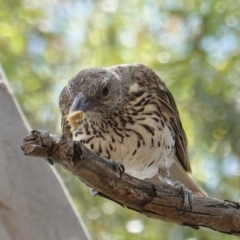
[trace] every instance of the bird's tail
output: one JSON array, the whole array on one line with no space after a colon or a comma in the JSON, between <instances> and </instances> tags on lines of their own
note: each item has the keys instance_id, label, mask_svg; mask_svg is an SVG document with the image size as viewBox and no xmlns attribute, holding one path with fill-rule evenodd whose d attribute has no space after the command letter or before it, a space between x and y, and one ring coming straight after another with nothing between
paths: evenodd
<instances>
[{"instance_id":1,"label":"bird's tail","mask_svg":"<svg viewBox=\"0 0 240 240\"><path fill-rule=\"evenodd\" d=\"M189 175L182 167L178 161L175 161L173 165L172 165L170 169L170 173L171 177L172 177L177 180L184 184L187 187L192 191L193 195L199 196L206 197L208 196L206 192L193 181L193 180Z\"/></svg>"},{"instance_id":2,"label":"bird's tail","mask_svg":"<svg viewBox=\"0 0 240 240\"><path fill-rule=\"evenodd\" d=\"M170 175L173 179L177 180L182 183L188 188L192 191L193 195L204 197L207 197L208 195L202 188L197 185L189 175L182 167L178 161L175 161L168 171L170 171ZM159 179L157 175L154 176L154 177L146 179L145 180L149 182L153 182L155 183L159 182Z\"/></svg>"}]
</instances>

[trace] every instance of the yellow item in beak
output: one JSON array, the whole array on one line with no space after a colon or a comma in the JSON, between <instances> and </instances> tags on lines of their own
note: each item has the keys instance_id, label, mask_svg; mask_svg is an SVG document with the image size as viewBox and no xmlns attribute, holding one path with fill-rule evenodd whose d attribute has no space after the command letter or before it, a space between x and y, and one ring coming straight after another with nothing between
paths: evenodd
<instances>
[{"instance_id":1,"label":"yellow item in beak","mask_svg":"<svg viewBox=\"0 0 240 240\"><path fill-rule=\"evenodd\" d=\"M67 115L67 119L66 117L67 122L69 122L69 124L72 128L72 130L76 130L80 127L79 126L84 118L85 116L84 112L82 111L76 111L74 112L73 112Z\"/></svg>"}]
</instances>

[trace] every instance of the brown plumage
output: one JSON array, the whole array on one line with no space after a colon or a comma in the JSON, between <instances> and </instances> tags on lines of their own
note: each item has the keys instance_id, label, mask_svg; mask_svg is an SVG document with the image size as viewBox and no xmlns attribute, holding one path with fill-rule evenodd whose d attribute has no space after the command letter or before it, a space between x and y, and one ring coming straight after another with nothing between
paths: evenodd
<instances>
[{"instance_id":1,"label":"brown plumage","mask_svg":"<svg viewBox=\"0 0 240 240\"><path fill-rule=\"evenodd\" d=\"M87 147L101 156L106 159L112 159L123 164L125 168L125 172L138 178L149 180L157 174L161 181L167 182L184 191L188 191L183 184L179 183L176 179L181 181L197 195L206 196L206 193L194 183L187 173L191 173L191 169L187 149L187 140L173 96L167 88L164 82L149 68L141 64L130 64L126 65L120 65L108 68L90 68L82 71L70 80L60 95L59 104L62 115L62 131L74 140L79 141ZM73 111L80 111L84 112L84 118L79 119ZM65 120L74 118L74 123Z\"/></svg>"}]
</instances>

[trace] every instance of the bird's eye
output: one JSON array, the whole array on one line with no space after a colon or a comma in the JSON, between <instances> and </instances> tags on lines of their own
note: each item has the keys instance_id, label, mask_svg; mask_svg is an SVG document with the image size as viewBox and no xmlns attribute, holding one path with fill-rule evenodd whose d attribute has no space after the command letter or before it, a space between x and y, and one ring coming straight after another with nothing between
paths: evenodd
<instances>
[{"instance_id":1,"label":"bird's eye","mask_svg":"<svg viewBox=\"0 0 240 240\"><path fill-rule=\"evenodd\" d=\"M106 84L104 87L103 85L101 92L104 97L107 97L109 94L109 88Z\"/></svg>"}]
</instances>

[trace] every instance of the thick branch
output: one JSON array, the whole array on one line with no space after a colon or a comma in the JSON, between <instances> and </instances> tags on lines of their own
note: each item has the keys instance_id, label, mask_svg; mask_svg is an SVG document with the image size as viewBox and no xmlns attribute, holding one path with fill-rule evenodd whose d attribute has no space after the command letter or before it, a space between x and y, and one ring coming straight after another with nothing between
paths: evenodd
<instances>
[{"instance_id":1,"label":"thick branch","mask_svg":"<svg viewBox=\"0 0 240 240\"><path fill-rule=\"evenodd\" d=\"M240 205L237 203L209 198L195 197L191 209L183 209L183 198L179 192L169 185L161 183L155 184L150 183L134 178L124 173L120 179L118 171L114 170L112 162L103 160L98 156L84 147L81 143L74 142L65 136L60 137L54 135L50 135L46 132L33 131L31 135L27 136L24 140L22 148L25 155L42 157L52 162L57 163L62 165L76 176L87 185L97 190L101 195L118 203L126 207L139 212L149 217L195 228L204 227L217 231L233 235L240 236Z\"/></svg>"}]
</instances>

